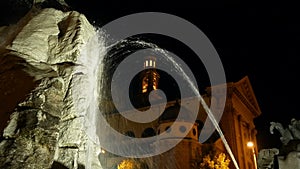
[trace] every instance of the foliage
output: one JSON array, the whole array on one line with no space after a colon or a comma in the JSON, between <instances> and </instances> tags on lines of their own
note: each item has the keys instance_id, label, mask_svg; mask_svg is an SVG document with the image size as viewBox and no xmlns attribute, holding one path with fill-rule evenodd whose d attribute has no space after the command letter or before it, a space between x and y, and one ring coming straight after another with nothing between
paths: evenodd
<instances>
[{"instance_id":1,"label":"foliage","mask_svg":"<svg viewBox=\"0 0 300 169\"><path fill-rule=\"evenodd\" d=\"M224 153L220 153L217 155L212 159L211 159L210 155L206 155L203 159L202 163L200 163L200 169L229 169L229 165L230 161L226 156Z\"/></svg>"},{"instance_id":2,"label":"foliage","mask_svg":"<svg viewBox=\"0 0 300 169\"><path fill-rule=\"evenodd\" d=\"M118 169L148 169L148 166L144 163L134 159L126 159L124 160L118 165Z\"/></svg>"},{"instance_id":3,"label":"foliage","mask_svg":"<svg viewBox=\"0 0 300 169\"><path fill-rule=\"evenodd\" d=\"M127 159L123 160L118 166L118 169L138 169L138 167L135 161L131 159Z\"/></svg>"},{"instance_id":4,"label":"foliage","mask_svg":"<svg viewBox=\"0 0 300 169\"><path fill-rule=\"evenodd\" d=\"M200 159L197 163L197 164L195 168L200 169L229 169L230 159L227 158L225 153L222 153L217 151L215 145L212 143L207 143L202 145Z\"/></svg>"}]
</instances>

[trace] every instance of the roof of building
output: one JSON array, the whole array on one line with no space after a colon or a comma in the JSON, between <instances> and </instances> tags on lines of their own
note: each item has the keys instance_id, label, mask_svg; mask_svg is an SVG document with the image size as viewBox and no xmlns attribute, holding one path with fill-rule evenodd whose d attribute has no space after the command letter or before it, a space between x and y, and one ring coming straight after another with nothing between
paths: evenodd
<instances>
[{"instance_id":1,"label":"roof of building","mask_svg":"<svg viewBox=\"0 0 300 169\"><path fill-rule=\"evenodd\" d=\"M176 103L176 104L165 109L165 110L160 117L159 120L160 124L162 122L173 121L177 120L177 121L194 122L195 122L195 118L194 120L192 112L190 111L183 106L179 106L181 105L178 103Z\"/></svg>"}]
</instances>

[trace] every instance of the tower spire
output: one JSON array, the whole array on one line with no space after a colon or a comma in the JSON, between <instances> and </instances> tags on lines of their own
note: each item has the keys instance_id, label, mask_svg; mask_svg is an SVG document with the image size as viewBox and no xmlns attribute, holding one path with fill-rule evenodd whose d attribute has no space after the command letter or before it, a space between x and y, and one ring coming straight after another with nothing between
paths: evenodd
<instances>
[{"instance_id":1,"label":"tower spire","mask_svg":"<svg viewBox=\"0 0 300 169\"><path fill-rule=\"evenodd\" d=\"M154 56L147 56L146 58L145 56L144 65L145 73L143 73L142 82L142 93L148 93L152 91L152 90L156 90L158 88L158 84L160 76L156 70L156 57Z\"/></svg>"}]
</instances>

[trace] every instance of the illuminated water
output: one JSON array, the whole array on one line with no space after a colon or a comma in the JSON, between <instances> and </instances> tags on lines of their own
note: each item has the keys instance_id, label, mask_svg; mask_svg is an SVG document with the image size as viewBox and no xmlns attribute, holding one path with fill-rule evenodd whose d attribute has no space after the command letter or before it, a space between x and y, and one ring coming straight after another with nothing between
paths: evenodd
<instances>
[{"instance_id":1,"label":"illuminated water","mask_svg":"<svg viewBox=\"0 0 300 169\"><path fill-rule=\"evenodd\" d=\"M212 112L204 100L195 84L194 85L190 78L185 72L182 68L167 51L152 43L141 40L136 39L134 40L124 40L111 45L106 47L106 51L100 57L100 68L97 69L103 72L101 76L100 83L108 85L107 83L111 79L110 75L113 71L118 66L118 62L122 61L124 57L130 54L139 49L151 48L152 49L159 54L164 57L161 61L170 64L173 66L172 70L180 73L182 77L189 85L193 94L197 97L199 101L205 110L208 116L221 138L224 144L227 151L231 158L231 160L237 169L240 169L237 163L229 145L226 140L222 131L219 125ZM100 89L100 103L102 99L109 99L109 93L108 86L103 85L102 87L105 87L105 90ZM108 107L104 107L107 105L103 104L100 107L101 111L106 111L111 109ZM103 32L98 32L98 36L104 36Z\"/></svg>"}]
</instances>

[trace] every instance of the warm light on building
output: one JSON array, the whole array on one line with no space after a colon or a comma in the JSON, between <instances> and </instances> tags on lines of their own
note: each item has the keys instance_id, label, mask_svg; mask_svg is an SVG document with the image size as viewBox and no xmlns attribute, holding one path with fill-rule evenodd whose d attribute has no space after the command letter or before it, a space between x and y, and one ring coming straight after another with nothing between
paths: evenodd
<instances>
[{"instance_id":1,"label":"warm light on building","mask_svg":"<svg viewBox=\"0 0 300 169\"><path fill-rule=\"evenodd\" d=\"M179 139L182 140L176 146L169 150L156 156L137 159L133 159L110 155L108 151L104 154L100 153L102 160L103 168L122 168L130 169L130 167L140 167L140 163L145 163L146 168L173 169L186 169L203 168L204 163L202 161L206 152L209 152L205 149L210 147L217 153L225 153L227 156L217 156L221 163L229 168L235 168L233 160L226 160L230 155L226 153L226 148L220 137L217 134L210 137L208 145L203 144L198 140L203 131L202 127L207 119L206 112L203 108L198 109L197 120L192 122L186 120L184 115L180 121L179 111L186 115L191 114L193 109L191 105L198 101L198 98L190 97L192 98L183 98L179 100L172 100L167 102L167 106L159 103L151 105L154 110L163 110L162 114L155 120L149 123L137 123L128 120L118 113L114 113L107 117L107 121L115 127L121 133L125 133L126 136L138 138L152 137L158 135L163 135L163 139L153 141L150 148L157 152L162 146L166 146ZM219 94L228 94L221 92L225 90L233 91L226 97L227 100L224 112L219 124L231 149L240 169L257 169L257 152L256 131L253 119L261 114L258 103L257 102L248 77L246 77L237 82L230 83L226 86L214 86L214 89L218 89ZM164 75L159 73L155 66L155 59L150 57L146 57L143 62L146 68L141 72L137 83L139 87L137 96L142 102L144 97L148 100L148 95L151 91L165 87L162 85L158 87L158 78L161 84L164 84ZM204 101L213 107L217 107L221 104L211 94L211 87L206 90L207 93L203 96ZM129 110L123 113L134 115L137 111ZM212 158L204 164L212 164L215 158ZM148 110L148 106L140 107L140 110ZM154 95L153 100L160 97ZM133 144L130 141L126 144ZM139 104L143 105L144 101ZM190 130L186 129L191 126ZM159 92L152 92L154 94ZM177 122L174 121L179 118ZM159 76L162 76L161 80Z\"/></svg>"},{"instance_id":2,"label":"warm light on building","mask_svg":"<svg viewBox=\"0 0 300 169\"><path fill-rule=\"evenodd\" d=\"M148 56L149 57L146 57L144 62L144 66L145 70L147 68L156 68L156 57L152 56Z\"/></svg>"},{"instance_id":3,"label":"warm light on building","mask_svg":"<svg viewBox=\"0 0 300 169\"><path fill-rule=\"evenodd\" d=\"M101 148L101 153L104 154L107 152L105 150Z\"/></svg>"},{"instance_id":4,"label":"warm light on building","mask_svg":"<svg viewBox=\"0 0 300 169\"><path fill-rule=\"evenodd\" d=\"M247 147L252 148L254 147L254 143L250 141L248 142L247 143Z\"/></svg>"},{"instance_id":5,"label":"warm light on building","mask_svg":"<svg viewBox=\"0 0 300 169\"><path fill-rule=\"evenodd\" d=\"M257 161L255 151L254 143L252 141L248 141L250 142L247 142L247 147L250 148L253 156L253 161L255 169L257 169Z\"/></svg>"},{"instance_id":6,"label":"warm light on building","mask_svg":"<svg viewBox=\"0 0 300 169\"><path fill-rule=\"evenodd\" d=\"M158 82L160 77L156 70L155 71L156 65L156 57L152 56L148 56L145 58L144 65L144 69L146 69L144 75L143 74L142 85L142 93L150 92L152 90L156 90L158 87Z\"/></svg>"}]
</instances>

